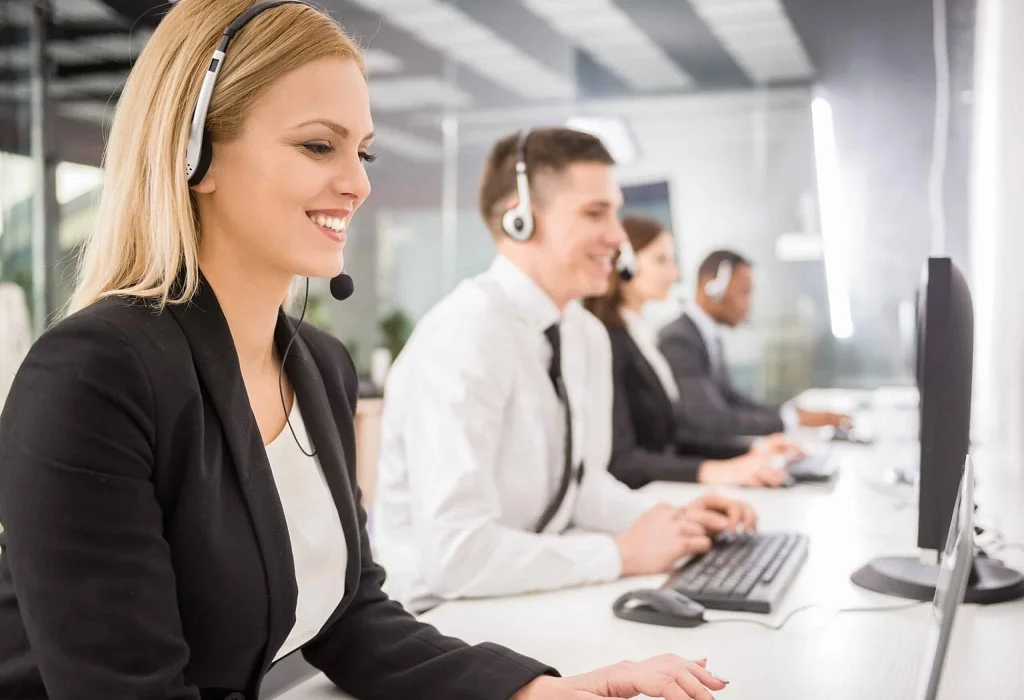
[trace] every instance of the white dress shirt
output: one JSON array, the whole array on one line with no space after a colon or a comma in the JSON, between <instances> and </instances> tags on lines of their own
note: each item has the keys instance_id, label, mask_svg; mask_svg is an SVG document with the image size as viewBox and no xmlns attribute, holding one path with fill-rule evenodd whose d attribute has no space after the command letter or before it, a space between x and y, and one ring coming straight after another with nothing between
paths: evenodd
<instances>
[{"instance_id":1,"label":"white dress shirt","mask_svg":"<svg viewBox=\"0 0 1024 700\"><path fill-rule=\"evenodd\" d=\"M344 597L347 560L347 546L337 507L316 457L310 457L302 451L286 424L282 432L265 448L284 513L293 555L298 592L294 626L274 659L279 659L311 640L322 628ZM290 415L291 426L306 452L313 451L296 400Z\"/></svg>"},{"instance_id":2,"label":"white dress shirt","mask_svg":"<svg viewBox=\"0 0 1024 700\"><path fill-rule=\"evenodd\" d=\"M720 348L720 337L717 323L696 301L691 301L686 306L685 312L694 322L706 346L713 372L724 371L724 359L721 355ZM791 402L784 402L778 410L786 432L792 432L799 428L800 422L797 407Z\"/></svg>"},{"instance_id":3,"label":"white dress shirt","mask_svg":"<svg viewBox=\"0 0 1024 700\"><path fill-rule=\"evenodd\" d=\"M602 324L575 302L562 312L528 276L507 259L498 257L488 272L463 282L420 321L389 374L384 393L379 470L374 504L375 554L388 573L385 591L417 613L445 599L516 594L617 579L622 563L611 535L624 531L653 503L630 490L606 472L611 450L612 379L610 343ZM564 467L564 414L547 371L552 352L543 331L560 319L562 373L573 415L573 464L584 463L583 483L572 487L561 509L542 535L532 530L559 487Z\"/></svg>"},{"instance_id":4,"label":"white dress shirt","mask_svg":"<svg viewBox=\"0 0 1024 700\"><path fill-rule=\"evenodd\" d=\"M628 333L638 347L642 355L651 367L670 401L674 404L679 400L679 390L670 365L658 346L656 329L639 313L623 306L620 311Z\"/></svg>"}]
</instances>

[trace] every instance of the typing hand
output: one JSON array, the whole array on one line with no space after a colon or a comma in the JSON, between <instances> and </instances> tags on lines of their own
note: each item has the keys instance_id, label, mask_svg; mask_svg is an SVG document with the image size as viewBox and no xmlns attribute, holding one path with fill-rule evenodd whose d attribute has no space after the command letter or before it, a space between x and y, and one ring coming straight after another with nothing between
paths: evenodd
<instances>
[{"instance_id":1,"label":"typing hand","mask_svg":"<svg viewBox=\"0 0 1024 700\"><path fill-rule=\"evenodd\" d=\"M838 428L848 426L852 423L851 417L845 414L825 411L808 411L800 409L798 412L800 424L805 427L817 428L830 426Z\"/></svg>"},{"instance_id":2,"label":"typing hand","mask_svg":"<svg viewBox=\"0 0 1024 700\"><path fill-rule=\"evenodd\" d=\"M632 698L640 694L666 700L714 700L710 690L722 690L728 683L718 678L705 668L706 660L690 661L674 655L664 655L639 662L624 662L576 676L564 678L542 677L536 679L513 696L512 700L595 700L599 698Z\"/></svg>"},{"instance_id":3,"label":"typing hand","mask_svg":"<svg viewBox=\"0 0 1024 700\"><path fill-rule=\"evenodd\" d=\"M754 454L761 454L769 456L781 456L790 461L801 458L805 456L805 451L799 443L784 434L777 433L759 440L752 445L750 452Z\"/></svg>"},{"instance_id":4,"label":"typing hand","mask_svg":"<svg viewBox=\"0 0 1024 700\"><path fill-rule=\"evenodd\" d=\"M756 529L757 517L752 507L746 502L728 498L710 491L681 509L685 517L702 525L707 532L713 535L723 532L736 533L742 528L742 532L749 533Z\"/></svg>"},{"instance_id":5,"label":"typing hand","mask_svg":"<svg viewBox=\"0 0 1024 700\"><path fill-rule=\"evenodd\" d=\"M623 576L654 574L668 572L678 560L687 555L706 552L712 544L703 526L689 519L682 510L665 504L659 504L647 511L628 529L615 538L622 562L621 572Z\"/></svg>"},{"instance_id":6,"label":"typing hand","mask_svg":"<svg viewBox=\"0 0 1024 700\"><path fill-rule=\"evenodd\" d=\"M759 488L764 487L777 487L783 485L788 477L787 471L773 464L773 460L780 459L785 467L786 457L780 454L756 453L752 452L740 457L723 461L709 460L702 463L698 475L698 481L703 484L716 485L732 485Z\"/></svg>"}]
</instances>

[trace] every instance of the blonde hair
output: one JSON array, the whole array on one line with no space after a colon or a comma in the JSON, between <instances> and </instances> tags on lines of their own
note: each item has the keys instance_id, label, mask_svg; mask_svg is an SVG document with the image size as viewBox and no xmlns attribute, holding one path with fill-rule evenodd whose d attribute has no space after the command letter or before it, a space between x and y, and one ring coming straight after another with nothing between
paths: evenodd
<instances>
[{"instance_id":1,"label":"blonde hair","mask_svg":"<svg viewBox=\"0 0 1024 700\"><path fill-rule=\"evenodd\" d=\"M109 295L127 295L154 300L159 306L187 302L194 295L199 279L198 259L199 233L197 214L185 171L185 154L192 114L205 72L223 31L234 18L254 4L253 0L181 0L162 20L133 66L116 109L104 159L105 175L95 226L81 254L77 286L66 311L69 315ZM287 4L262 12L232 39L214 91L206 123L207 137L214 143L236 139L254 102L280 77L310 62L325 57L352 58L364 69L359 48L332 18L305 4Z\"/></svg>"}]
</instances>

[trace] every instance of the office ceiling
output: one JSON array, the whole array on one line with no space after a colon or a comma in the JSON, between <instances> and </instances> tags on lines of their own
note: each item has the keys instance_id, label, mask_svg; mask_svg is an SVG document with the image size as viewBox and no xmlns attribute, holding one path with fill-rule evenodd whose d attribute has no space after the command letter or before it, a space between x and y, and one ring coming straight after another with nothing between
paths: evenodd
<instances>
[{"instance_id":1,"label":"office ceiling","mask_svg":"<svg viewBox=\"0 0 1024 700\"><path fill-rule=\"evenodd\" d=\"M633 97L809 84L815 70L781 0L432 0L319 0L365 48L380 148L411 162L428 163L441 159L438 119L425 120L423 115L457 109L460 113ZM162 0L53 0L54 18L48 48L55 67L50 92L58 100L61 119L97 125L107 117L131 64L169 4ZM24 101L29 93L29 53L27 39L32 0L0 0L0 102Z\"/></svg>"}]
</instances>

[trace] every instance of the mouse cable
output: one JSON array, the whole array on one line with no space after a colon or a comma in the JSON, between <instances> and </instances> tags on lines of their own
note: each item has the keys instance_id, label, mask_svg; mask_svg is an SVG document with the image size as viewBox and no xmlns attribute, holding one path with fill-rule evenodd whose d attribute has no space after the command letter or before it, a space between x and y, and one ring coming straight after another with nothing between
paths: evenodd
<instances>
[{"instance_id":1,"label":"mouse cable","mask_svg":"<svg viewBox=\"0 0 1024 700\"><path fill-rule=\"evenodd\" d=\"M729 623L745 623L754 624L775 631L780 631L798 614L812 609L819 608L832 612L832 617L845 613L864 612L897 611L916 607L931 601L915 601L910 603L888 606L862 606L835 608L820 604L811 604L800 606L787 613L781 621L775 624L770 623L754 618L727 618L707 620L706 624Z\"/></svg>"}]
</instances>

